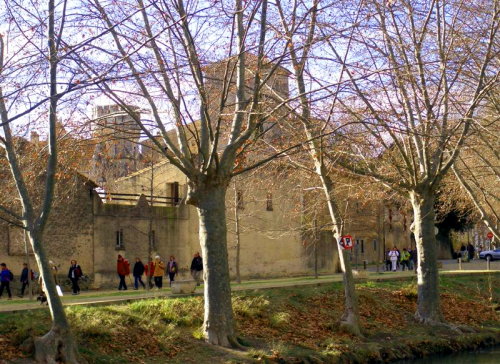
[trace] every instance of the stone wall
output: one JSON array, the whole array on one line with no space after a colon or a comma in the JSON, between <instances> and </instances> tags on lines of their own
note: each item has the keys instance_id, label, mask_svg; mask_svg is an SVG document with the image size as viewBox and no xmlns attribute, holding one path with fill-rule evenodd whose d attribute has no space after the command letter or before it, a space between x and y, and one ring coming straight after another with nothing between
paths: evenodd
<instances>
[{"instance_id":1,"label":"stone wall","mask_svg":"<svg viewBox=\"0 0 500 364\"><path fill-rule=\"evenodd\" d=\"M76 174L74 176L56 185L55 201L49 217L43 239L48 258L54 262L59 269L60 276L65 278L71 259L77 259L85 274L93 275L93 215L92 211L93 203L93 185L80 175ZM25 251L23 230L14 226L0 225L0 260L8 264L16 276L20 274L23 263L27 261ZM34 259L31 248L28 241L29 253L29 263L34 271L39 271Z\"/></svg>"}]
</instances>

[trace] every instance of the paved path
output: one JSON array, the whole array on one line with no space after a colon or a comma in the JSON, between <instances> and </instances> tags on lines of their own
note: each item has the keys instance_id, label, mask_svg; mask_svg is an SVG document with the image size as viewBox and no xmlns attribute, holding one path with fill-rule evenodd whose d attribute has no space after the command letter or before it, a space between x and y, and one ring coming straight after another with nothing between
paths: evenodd
<instances>
[{"instance_id":1,"label":"paved path","mask_svg":"<svg viewBox=\"0 0 500 364\"><path fill-rule=\"evenodd\" d=\"M173 295L168 287L160 291L155 289L148 292L143 290L138 290L118 291L114 290L98 291L88 291L76 296L69 295L62 298L64 305L92 305L118 303L129 302L142 299L164 297L178 297L182 295ZM342 281L341 273L331 275L323 275L316 279L313 277L301 277L245 281L240 284L232 284L232 291L238 291L264 289L310 285L319 285ZM468 274L481 273L485 272L486 264L484 261L480 262L463 263L462 267L464 270L458 270L458 263L449 261L443 261L443 268L440 273L443 274ZM46 309L47 306L41 305L36 301L30 301L27 299L15 299L9 302L4 296L0 301L0 312L12 312L36 309ZM368 271L360 271L360 278L367 278L371 280L380 280L401 279L415 276L415 273L406 271L375 273L376 267L370 266ZM500 272L500 261L491 262L491 271ZM195 295L199 295L203 294L203 287L197 287Z\"/></svg>"}]
</instances>

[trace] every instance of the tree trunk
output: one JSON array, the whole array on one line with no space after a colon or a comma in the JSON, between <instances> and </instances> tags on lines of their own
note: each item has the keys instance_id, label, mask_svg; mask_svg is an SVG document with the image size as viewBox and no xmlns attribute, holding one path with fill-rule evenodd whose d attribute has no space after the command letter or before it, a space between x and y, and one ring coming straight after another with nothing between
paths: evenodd
<instances>
[{"instance_id":1,"label":"tree trunk","mask_svg":"<svg viewBox=\"0 0 500 364\"><path fill-rule=\"evenodd\" d=\"M325 171L324 166L316 161L316 170L321 180L326 197L329 211L333 226L333 232L336 243L343 275L343 281L345 296L345 300L344 313L341 319L341 328L348 332L361 337L359 319L359 309L350 259L350 253L341 246L340 241L343 231L343 223L341 214L337 205L332 197L334 192L333 182Z\"/></svg>"},{"instance_id":2,"label":"tree trunk","mask_svg":"<svg viewBox=\"0 0 500 364\"><path fill-rule=\"evenodd\" d=\"M208 343L227 347L232 346L237 346L235 335L234 322L231 298L227 245L227 235L225 201L226 187L222 185L215 185L199 193L197 204L199 219L199 234L204 264L204 290L205 310L203 327L205 338Z\"/></svg>"},{"instance_id":3,"label":"tree trunk","mask_svg":"<svg viewBox=\"0 0 500 364\"><path fill-rule=\"evenodd\" d=\"M50 265L49 266L43 245L39 236L35 233L28 231L28 236L33 249L43 282L44 289L52 318L52 326L49 332L43 336L34 340L35 350L35 361L43 363L78 363L77 354L77 347L73 339L60 297L58 296L55 282L52 273Z\"/></svg>"},{"instance_id":4,"label":"tree trunk","mask_svg":"<svg viewBox=\"0 0 500 364\"><path fill-rule=\"evenodd\" d=\"M410 196L414 214L414 233L416 242L418 258L417 272L418 278L418 299L417 310L414 317L420 322L429 324L443 322L440 307L439 288L435 232L435 215L434 206L435 196L433 192L427 191L419 194L412 192Z\"/></svg>"},{"instance_id":5,"label":"tree trunk","mask_svg":"<svg viewBox=\"0 0 500 364\"><path fill-rule=\"evenodd\" d=\"M235 197L234 201L235 221L235 226L236 248L236 256L235 260L236 276L237 283L241 283L240 264L241 243L240 236L239 210L236 184L235 183L234 189Z\"/></svg>"},{"instance_id":6,"label":"tree trunk","mask_svg":"<svg viewBox=\"0 0 500 364\"><path fill-rule=\"evenodd\" d=\"M352 270L350 259L350 252L344 249L340 244L340 237L337 237L337 248L339 252L340 263L343 275L344 295L345 293L344 312L340 324L341 328L350 333L359 336L361 335L359 320L359 309Z\"/></svg>"}]
</instances>

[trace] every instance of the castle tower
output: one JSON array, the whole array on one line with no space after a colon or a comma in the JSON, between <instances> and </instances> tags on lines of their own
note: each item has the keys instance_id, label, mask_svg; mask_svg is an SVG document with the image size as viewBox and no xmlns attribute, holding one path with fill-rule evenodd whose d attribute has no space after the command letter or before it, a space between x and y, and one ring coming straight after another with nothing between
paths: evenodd
<instances>
[{"instance_id":1,"label":"castle tower","mask_svg":"<svg viewBox=\"0 0 500 364\"><path fill-rule=\"evenodd\" d=\"M91 164L90 177L95 181L99 183L109 185L112 181L136 171L142 167L140 150L138 145L141 133L141 129L135 120L140 118L140 113L138 110L133 117L124 111L117 105L107 105L103 106L97 106L94 110L92 125L92 137L95 142L95 146ZM128 106L133 109L139 109L133 106Z\"/></svg>"},{"instance_id":2,"label":"castle tower","mask_svg":"<svg viewBox=\"0 0 500 364\"><path fill-rule=\"evenodd\" d=\"M236 67L237 57L230 57L230 58L211 64L204 68L205 82L209 99L209 113L213 121L221 114L223 118L227 120L229 126L233 117L236 98ZM289 96L289 86L288 81L290 72L281 66L277 66L265 58L261 71L261 80L265 80L272 71L272 76L267 80L261 91L260 106L260 110L264 113L273 111L272 117L263 125L263 129L273 123L279 122L280 118L287 117L288 113L285 107L275 109L283 100L287 100ZM254 80L258 60L256 56L247 52L246 59L247 68L245 74L245 99L250 100L255 87ZM228 74L232 74L228 95L224 109L220 113L220 103L223 91L224 77L227 69ZM274 135L278 132L278 127L269 134Z\"/></svg>"}]
</instances>

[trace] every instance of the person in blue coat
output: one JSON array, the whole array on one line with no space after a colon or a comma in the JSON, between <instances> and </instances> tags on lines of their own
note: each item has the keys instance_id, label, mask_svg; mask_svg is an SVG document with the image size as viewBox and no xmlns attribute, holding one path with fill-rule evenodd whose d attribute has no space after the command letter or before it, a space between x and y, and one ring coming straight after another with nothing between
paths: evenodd
<instances>
[{"instance_id":1,"label":"person in blue coat","mask_svg":"<svg viewBox=\"0 0 500 364\"><path fill-rule=\"evenodd\" d=\"M1 263L0 265L1 269L0 274L0 298L2 295L5 288L6 290L8 295L8 299L11 300L12 298L12 294L10 288L10 283L14 278L12 272L8 269L6 264L5 263Z\"/></svg>"}]
</instances>

